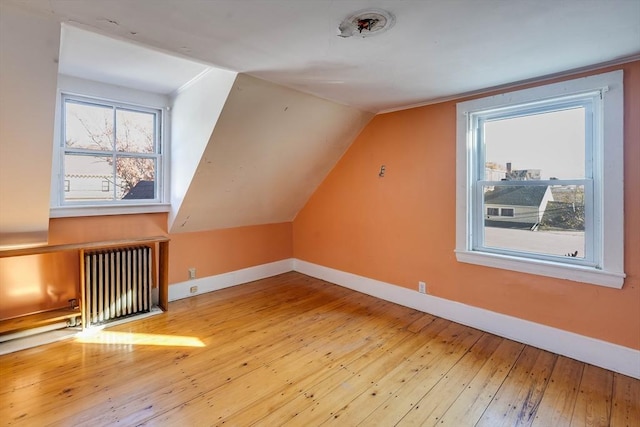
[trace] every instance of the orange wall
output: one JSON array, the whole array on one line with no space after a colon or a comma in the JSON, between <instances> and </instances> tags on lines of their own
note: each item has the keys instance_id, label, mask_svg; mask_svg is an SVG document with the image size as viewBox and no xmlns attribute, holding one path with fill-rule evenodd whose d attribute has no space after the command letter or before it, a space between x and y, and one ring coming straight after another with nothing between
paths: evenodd
<instances>
[{"instance_id":1,"label":"orange wall","mask_svg":"<svg viewBox=\"0 0 640 427\"><path fill-rule=\"evenodd\" d=\"M188 267L196 267L198 278L223 273L292 257L292 223L281 223L202 232L171 234L169 254L169 284L187 280ZM79 264L77 252L71 252L0 259L0 319L8 318L39 311L66 306L69 298L79 298ZM51 219L49 225L49 245L140 238L167 235L167 213L153 214L102 216Z\"/></svg>"},{"instance_id":2,"label":"orange wall","mask_svg":"<svg viewBox=\"0 0 640 427\"><path fill-rule=\"evenodd\" d=\"M79 299L79 262L77 252L64 252L52 254L24 256L13 258L0 258L0 320L49 309L69 306L68 299Z\"/></svg>"},{"instance_id":3,"label":"orange wall","mask_svg":"<svg viewBox=\"0 0 640 427\"><path fill-rule=\"evenodd\" d=\"M294 221L294 256L299 259L416 290L419 279L427 282L430 294L633 348L640 350L640 136L640 61L618 67L624 69L625 99L625 269L627 276L623 289L619 290L456 262L455 256L456 102L447 102L378 116L368 125L310 199ZM381 164L386 166L385 178L377 177Z\"/></svg>"},{"instance_id":4,"label":"orange wall","mask_svg":"<svg viewBox=\"0 0 640 427\"><path fill-rule=\"evenodd\" d=\"M280 223L198 232L170 234L169 257L169 284L177 283L188 280L188 269L195 266L198 278L228 272L292 257L292 223ZM144 215L125 215L54 219L50 220L49 244L69 243L149 237L163 235L167 235L167 214L146 214Z\"/></svg>"},{"instance_id":5,"label":"orange wall","mask_svg":"<svg viewBox=\"0 0 640 427\"><path fill-rule=\"evenodd\" d=\"M293 256L292 245L292 223L279 223L199 232L175 234L171 234L170 251L169 282L174 283L188 280L188 269L195 266L197 277L205 277L290 258Z\"/></svg>"}]
</instances>

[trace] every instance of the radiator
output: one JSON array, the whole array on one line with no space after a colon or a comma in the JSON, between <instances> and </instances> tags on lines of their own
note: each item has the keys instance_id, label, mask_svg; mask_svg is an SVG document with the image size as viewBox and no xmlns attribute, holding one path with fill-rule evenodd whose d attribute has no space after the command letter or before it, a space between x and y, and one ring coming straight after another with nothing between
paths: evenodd
<instances>
[{"instance_id":1,"label":"radiator","mask_svg":"<svg viewBox=\"0 0 640 427\"><path fill-rule=\"evenodd\" d=\"M92 251L84 253L84 288L82 305L84 328L102 324L122 318L150 311L152 303L151 299L152 277L152 251L150 247L142 246Z\"/></svg>"}]
</instances>

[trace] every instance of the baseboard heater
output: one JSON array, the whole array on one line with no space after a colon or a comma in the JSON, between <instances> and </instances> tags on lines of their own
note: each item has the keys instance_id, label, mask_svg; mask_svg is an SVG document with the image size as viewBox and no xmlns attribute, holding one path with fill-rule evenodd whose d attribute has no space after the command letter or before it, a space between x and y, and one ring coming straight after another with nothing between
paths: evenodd
<instances>
[{"instance_id":1,"label":"baseboard heater","mask_svg":"<svg viewBox=\"0 0 640 427\"><path fill-rule=\"evenodd\" d=\"M84 252L82 269L83 275L82 297L83 327L86 328L149 312L152 305L152 296L151 292L153 277L152 248L146 246L132 246Z\"/></svg>"}]
</instances>

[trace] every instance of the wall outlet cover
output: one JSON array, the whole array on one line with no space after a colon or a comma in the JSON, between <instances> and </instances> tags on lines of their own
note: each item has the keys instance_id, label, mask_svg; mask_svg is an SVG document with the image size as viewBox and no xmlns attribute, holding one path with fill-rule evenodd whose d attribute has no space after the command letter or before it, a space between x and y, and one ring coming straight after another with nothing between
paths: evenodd
<instances>
[{"instance_id":1,"label":"wall outlet cover","mask_svg":"<svg viewBox=\"0 0 640 427\"><path fill-rule=\"evenodd\" d=\"M418 284L418 291L421 293L426 294L426 283L422 281L419 281Z\"/></svg>"}]
</instances>

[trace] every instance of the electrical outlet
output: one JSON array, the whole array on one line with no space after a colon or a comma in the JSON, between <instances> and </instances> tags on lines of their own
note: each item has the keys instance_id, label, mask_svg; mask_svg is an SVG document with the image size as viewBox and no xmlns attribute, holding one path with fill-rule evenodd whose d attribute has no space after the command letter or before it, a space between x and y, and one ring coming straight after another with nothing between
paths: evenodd
<instances>
[{"instance_id":1,"label":"electrical outlet","mask_svg":"<svg viewBox=\"0 0 640 427\"><path fill-rule=\"evenodd\" d=\"M426 283L422 281L419 281L418 284L418 291L421 293L426 294Z\"/></svg>"},{"instance_id":2,"label":"electrical outlet","mask_svg":"<svg viewBox=\"0 0 640 427\"><path fill-rule=\"evenodd\" d=\"M194 286L190 287L190 293L192 294L197 293L198 289L198 287L197 286Z\"/></svg>"},{"instance_id":3,"label":"electrical outlet","mask_svg":"<svg viewBox=\"0 0 640 427\"><path fill-rule=\"evenodd\" d=\"M193 280L196 279L196 268L194 267L188 269L189 280Z\"/></svg>"}]
</instances>

